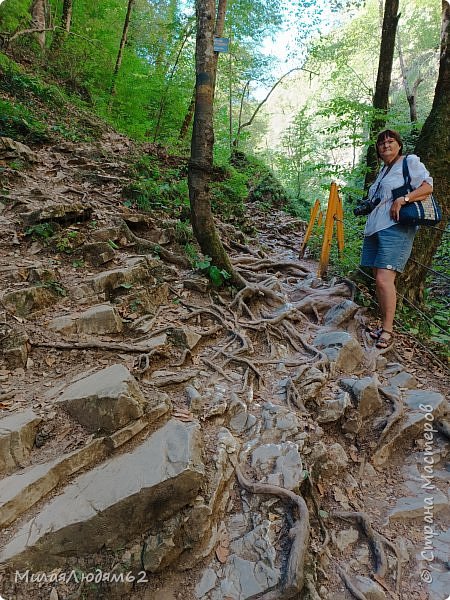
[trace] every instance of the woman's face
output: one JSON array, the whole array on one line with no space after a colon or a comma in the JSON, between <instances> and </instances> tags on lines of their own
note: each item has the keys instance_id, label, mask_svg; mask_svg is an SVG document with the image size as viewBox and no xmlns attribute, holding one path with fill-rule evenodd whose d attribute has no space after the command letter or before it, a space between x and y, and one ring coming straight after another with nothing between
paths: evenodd
<instances>
[{"instance_id":1,"label":"woman's face","mask_svg":"<svg viewBox=\"0 0 450 600\"><path fill-rule=\"evenodd\" d=\"M395 139L391 137L387 137L378 143L377 147L380 156L384 163L387 164L391 163L398 155L400 151L400 145Z\"/></svg>"}]
</instances>

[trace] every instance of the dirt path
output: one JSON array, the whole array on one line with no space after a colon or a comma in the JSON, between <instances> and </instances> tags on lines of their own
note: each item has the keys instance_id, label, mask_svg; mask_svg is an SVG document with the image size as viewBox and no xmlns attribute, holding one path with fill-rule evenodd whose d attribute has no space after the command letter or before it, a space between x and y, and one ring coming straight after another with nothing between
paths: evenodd
<instances>
[{"instance_id":1,"label":"dirt path","mask_svg":"<svg viewBox=\"0 0 450 600\"><path fill-rule=\"evenodd\" d=\"M188 267L177 233L176 221L161 214L140 214L122 206L121 189L130 181L127 158L134 149L126 139L108 134L101 144L41 148L26 171L5 170L0 208L3 235L0 244L3 364L0 370L0 419L32 410L39 422L16 464L4 468L5 479L93 444L105 432L89 430L56 402L61 392L78 376L120 364L126 367L144 390L156 388L165 394L171 409L162 416L200 425L208 486L218 473L218 439L226 426L236 445L221 468L223 483L214 488L217 500L206 523L212 529L169 561L170 551L157 556L169 565L158 574L147 572L144 583L93 585L16 583L8 567L3 573L2 592L5 598L123 598L224 600L306 598L327 600L401 598L405 600L443 600L449 588L448 405L443 397L449 385L445 374L401 335L389 352L377 352L364 332L365 314L353 301L353 285L348 281L316 279L316 263L296 257L304 225L280 211L262 212L252 205L250 219L258 234L249 240L231 226L220 227L234 264L248 282L248 288L236 294L212 289L207 280ZM92 559L81 557L68 562L87 572L99 563L104 571L126 562L136 569L130 556L154 538L145 530L122 551L103 550ZM73 474L2 529L3 546L7 546L24 523L34 517L74 479ZM114 322L99 326L99 315L89 319L85 311L101 305L114 309ZM154 430L143 425L117 452L128 453ZM91 469L104 457L86 464L79 472ZM160 534L163 538L171 523L164 520ZM167 336L160 345L154 343L158 336Z\"/></svg>"}]
</instances>

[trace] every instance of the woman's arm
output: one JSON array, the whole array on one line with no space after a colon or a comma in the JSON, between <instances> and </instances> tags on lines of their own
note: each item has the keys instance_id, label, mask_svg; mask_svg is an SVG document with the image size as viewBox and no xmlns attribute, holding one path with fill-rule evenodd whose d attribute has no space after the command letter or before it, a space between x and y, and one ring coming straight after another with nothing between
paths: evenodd
<instances>
[{"instance_id":1,"label":"woman's arm","mask_svg":"<svg viewBox=\"0 0 450 600\"><path fill-rule=\"evenodd\" d=\"M392 204L390 210L390 215L393 220L398 221L399 219L399 214L401 207L409 203L425 199L432 193L433 189L432 185L424 181L423 181L421 185L417 188L413 190L405 196L402 196L396 199Z\"/></svg>"}]
</instances>

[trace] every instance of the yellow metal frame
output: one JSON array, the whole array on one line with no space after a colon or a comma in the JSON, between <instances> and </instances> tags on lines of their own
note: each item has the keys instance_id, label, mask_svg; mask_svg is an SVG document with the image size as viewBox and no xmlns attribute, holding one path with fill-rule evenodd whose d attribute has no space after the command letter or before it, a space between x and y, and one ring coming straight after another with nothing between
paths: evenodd
<instances>
[{"instance_id":1,"label":"yellow metal frame","mask_svg":"<svg viewBox=\"0 0 450 600\"><path fill-rule=\"evenodd\" d=\"M339 196L337 184L333 181L330 187L330 191L326 216L325 219L325 228L318 272L318 277L322 277L326 272L328 267L333 235L334 223L336 220L336 230L338 250L341 256L344 249L343 205L341 197ZM300 251L300 257L303 257L306 245L311 235L316 219L319 227L323 219L323 214L320 208L320 203L317 199L311 210L310 218Z\"/></svg>"},{"instance_id":2,"label":"yellow metal frame","mask_svg":"<svg viewBox=\"0 0 450 600\"><path fill-rule=\"evenodd\" d=\"M315 222L316 218L318 218L318 226L320 226L322 222L323 218L323 214L320 208L320 203L317 198L314 205L311 209L310 218L300 251L300 257L303 257L306 245L311 235Z\"/></svg>"},{"instance_id":3,"label":"yellow metal frame","mask_svg":"<svg viewBox=\"0 0 450 600\"><path fill-rule=\"evenodd\" d=\"M333 235L334 222L336 221L336 227L338 250L341 256L344 249L343 207L342 200L338 193L338 187L334 181L331 185L325 224L325 229L321 255L319 263L318 277L322 277L327 271Z\"/></svg>"}]
</instances>

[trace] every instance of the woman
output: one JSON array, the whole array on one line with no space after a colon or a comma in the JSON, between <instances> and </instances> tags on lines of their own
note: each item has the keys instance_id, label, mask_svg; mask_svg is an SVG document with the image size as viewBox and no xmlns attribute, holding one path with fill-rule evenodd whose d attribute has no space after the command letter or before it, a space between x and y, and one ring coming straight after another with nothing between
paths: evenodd
<instances>
[{"instance_id":1,"label":"woman","mask_svg":"<svg viewBox=\"0 0 450 600\"><path fill-rule=\"evenodd\" d=\"M381 311L381 328L369 330L369 335L376 340L376 347L382 349L389 347L393 341L393 326L397 300L395 284L396 274L402 272L411 253L413 242L417 227L412 225L403 225L398 223L400 209L409 202L413 202L424 199L432 192L433 180L428 171L418 157L414 154L408 155L408 165L413 191L393 201L392 191L404 185L402 164L405 159L402 155L403 143L398 132L388 129L379 133L376 142L377 154L384 164L375 181L369 189L368 200L379 199L379 203L369 215L365 229L361 265L373 268L376 285L376 293Z\"/></svg>"}]
</instances>

